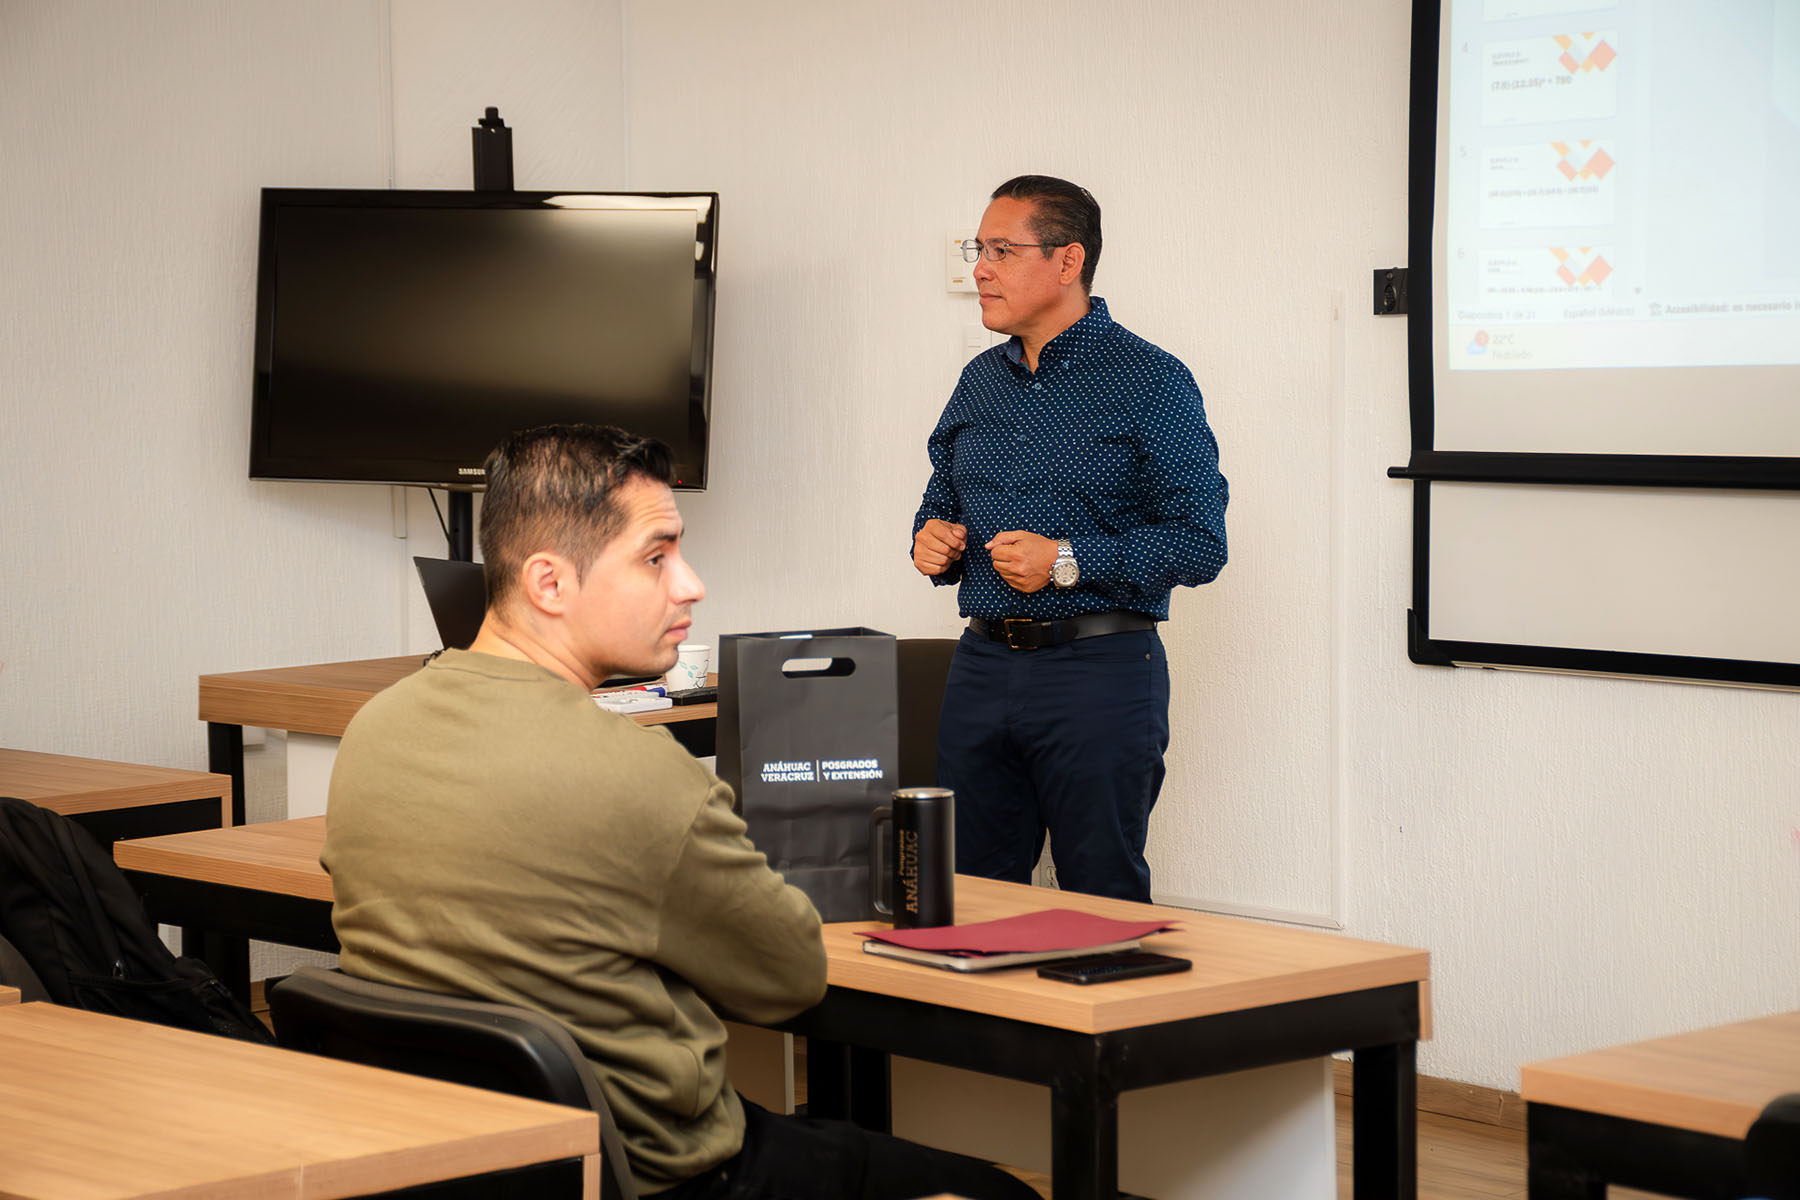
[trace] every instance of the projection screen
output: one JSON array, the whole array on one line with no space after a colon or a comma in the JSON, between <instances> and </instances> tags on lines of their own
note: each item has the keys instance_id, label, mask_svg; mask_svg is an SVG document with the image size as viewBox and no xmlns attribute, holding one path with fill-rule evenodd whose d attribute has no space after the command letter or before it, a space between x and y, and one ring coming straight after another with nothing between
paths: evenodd
<instances>
[{"instance_id":1,"label":"projection screen","mask_svg":"<svg viewBox=\"0 0 1800 1200\"><path fill-rule=\"evenodd\" d=\"M1800 262L1800 0L1421 0L1415 7L1412 209L1412 462L1394 475L1415 480L1415 588L1411 645L1415 661L1539 667L1800 687Z\"/></svg>"}]
</instances>

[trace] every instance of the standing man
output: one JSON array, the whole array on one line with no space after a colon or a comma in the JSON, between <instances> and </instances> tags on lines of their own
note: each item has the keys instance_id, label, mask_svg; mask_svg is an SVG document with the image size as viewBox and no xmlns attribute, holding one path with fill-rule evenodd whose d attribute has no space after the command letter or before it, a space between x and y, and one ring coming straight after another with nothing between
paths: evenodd
<instances>
[{"instance_id":1,"label":"standing man","mask_svg":"<svg viewBox=\"0 0 1800 1200\"><path fill-rule=\"evenodd\" d=\"M969 362L928 444L933 471L914 521L913 563L936 584L959 584L959 609L969 620L950 669L939 732L939 782L955 791L958 871L1027 883L1048 832L1059 883L1067 889L1148 902L1151 884L1144 854L1148 819L1162 783L1168 732L1168 664L1155 624L1167 618L1170 589L1209 583L1225 565L1227 488L1195 381L1179 360L1117 325L1090 288L1101 250L1100 209L1088 191L1056 177L1020 176L996 188L973 242L965 243L986 328L1013 336Z\"/></svg>"},{"instance_id":2,"label":"standing man","mask_svg":"<svg viewBox=\"0 0 1800 1200\"><path fill-rule=\"evenodd\" d=\"M986 1164L837 1122L771 1114L742 1099L726 1080L726 1037L719 1013L758 1023L778 1022L818 1002L827 983L819 917L808 899L769 868L732 809L731 790L667 735L595 706L590 691L612 673L655 674L670 668L705 588L683 557L671 457L663 445L604 426L553 426L512 434L488 456L481 537L489 605L469 651L449 650L369 702L348 725L332 775L323 863L332 875L342 968L358 977L531 1008L564 1022L595 1067L640 1193L680 1200L889 1200L947 1191L988 1200L1036 1200L1028 1187Z\"/></svg>"}]
</instances>

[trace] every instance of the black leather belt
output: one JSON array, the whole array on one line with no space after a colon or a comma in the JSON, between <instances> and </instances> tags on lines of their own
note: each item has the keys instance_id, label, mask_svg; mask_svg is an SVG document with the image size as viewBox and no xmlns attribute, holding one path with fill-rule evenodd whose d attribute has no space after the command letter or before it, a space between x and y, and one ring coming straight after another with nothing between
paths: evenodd
<instances>
[{"instance_id":1,"label":"black leather belt","mask_svg":"<svg viewBox=\"0 0 1800 1200\"><path fill-rule=\"evenodd\" d=\"M970 617L968 628L980 635L1003 644L1014 650L1035 650L1089 637L1154 629L1157 623L1155 619L1139 613L1123 611L1106 611L1073 618L1044 620L1021 618L1007 618L992 622L978 617Z\"/></svg>"}]
</instances>

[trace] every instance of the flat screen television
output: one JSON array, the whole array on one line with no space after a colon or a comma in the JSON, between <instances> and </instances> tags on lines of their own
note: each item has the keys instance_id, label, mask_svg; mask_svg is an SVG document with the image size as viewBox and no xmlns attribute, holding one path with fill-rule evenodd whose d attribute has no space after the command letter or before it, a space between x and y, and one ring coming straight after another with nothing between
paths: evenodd
<instances>
[{"instance_id":1,"label":"flat screen television","mask_svg":"<svg viewBox=\"0 0 1800 1200\"><path fill-rule=\"evenodd\" d=\"M673 451L681 488L706 487L718 208L717 193L569 193L265 188L262 192L250 478L479 487L487 451L512 430L561 421L611 424L664 441Z\"/></svg>"}]
</instances>

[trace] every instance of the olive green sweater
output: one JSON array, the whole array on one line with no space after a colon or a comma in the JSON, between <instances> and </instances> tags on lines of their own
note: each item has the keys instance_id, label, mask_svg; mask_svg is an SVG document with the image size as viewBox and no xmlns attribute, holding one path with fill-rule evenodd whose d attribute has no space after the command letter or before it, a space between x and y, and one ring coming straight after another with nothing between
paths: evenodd
<instances>
[{"instance_id":1,"label":"olive green sweater","mask_svg":"<svg viewBox=\"0 0 1800 1200\"><path fill-rule=\"evenodd\" d=\"M771 870L732 810L732 792L667 734L597 708L585 690L534 664L450 650L370 701L347 727L332 775L323 863L332 876L342 969L359 977L534 1008L568 1024L599 1074L640 1190L654 1193L708 1169L738 1151L745 1126L738 1098L725 1080L725 1035L717 1013L766 1024L816 1004L825 990L825 962L817 913L804 895Z\"/></svg>"}]
</instances>

